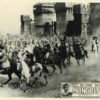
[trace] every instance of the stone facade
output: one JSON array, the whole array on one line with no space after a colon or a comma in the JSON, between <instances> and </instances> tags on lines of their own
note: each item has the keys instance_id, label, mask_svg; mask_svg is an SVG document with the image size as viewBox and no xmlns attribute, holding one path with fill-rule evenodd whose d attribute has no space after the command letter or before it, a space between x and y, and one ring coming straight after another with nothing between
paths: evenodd
<instances>
[{"instance_id":1,"label":"stone facade","mask_svg":"<svg viewBox=\"0 0 100 100\"><path fill-rule=\"evenodd\" d=\"M69 6L64 3L56 3L55 6L56 15L57 23L57 29L58 35L60 33L61 34L66 32L67 30L67 26L68 22L74 19L73 16L73 7L71 6Z\"/></svg>"},{"instance_id":2,"label":"stone facade","mask_svg":"<svg viewBox=\"0 0 100 100\"><path fill-rule=\"evenodd\" d=\"M56 23L56 16L54 8L54 4L52 3L43 3L39 4L36 4L34 7L33 14L34 12L34 19L35 33L38 34L43 35L47 35L54 34L55 31L56 33L56 28L54 24Z\"/></svg>"},{"instance_id":3,"label":"stone facade","mask_svg":"<svg viewBox=\"0 0 100 100\"><path fill-rule=\"evenodd\" d=\"M81 18L82 22L81 27L82 27L81 36L83 39L87 39L87 35L89 34L88 31L89 27L88 29L89 25L89 21L90 13L90 5L88 4L81 4Z\"/></svg>"},{"instance_id":4,"label":"stone facade","mask_svg":"<svg viewBox=\"0 0 100 100\"><path fill-rule=\"evenodd\" d=\"M31 20L30 16L26 15L21 15L21 34L31 34L31 24L32 18Z\"/></svg>"},{"instance_id":5,"label":"stone facade","mask_svg":"<svg viewBox=\"0 0 100 100\"><path fill-rule=\"evenodd\" d=\"M100 23L100 3L90 3L90 12L91 10L90 19L90 35L94 35L99 33L100 29L99 31Z\"/></svg>"},{"instance_id":6,"label":"stone facade","mask_svg":"<svg viewBox=\"0 0 100 100\"><path fill-rule=\"evenodd\" d=\"M87 38L88 28L89 19L90 13L90 8L89 4L75 4L77 5L73 5L73 11L74 21L72 21L69 23L69 27L68 27L70 31L67 32L71 33L69 35L71 34L71 37L73 35L77 36L81 36L81 38Z\"/></svg>"},{"instance_id":7,"label":"stone facade","mask_svg":"<svg viewBox=\"0 0 100 100\"><path fill-rule=\"evenodd\" d=\"M35 8L33 12L34 12L34 18L35 22L34 20L35 29L35 33L38 33L43 35L44 33L44 35L48 34L46 35L53 34L61 34L65 32L66 32L68 22L74 19L73 14L73 9L72 5L69 6L64 3L41 3L43 4L38 4L33 7Z\"/></svg>"},{"instance_id":8,"label":"stone facade","mask_svg":"<svg viewBox=\"0 0 100 100\"><path fill-rule=\"evenodd\" d=\"M32 23L32 19L28 16L21 15L21 34L29 34L34 33L38 36L39 35L46 35L61 34L65 33L68 36L81 36L83 38L87 38L89 22L90 20L90 5L88 4L77 4L55 3L39 3L33 6L34 21Z\"/></svg>"}]
</instances>

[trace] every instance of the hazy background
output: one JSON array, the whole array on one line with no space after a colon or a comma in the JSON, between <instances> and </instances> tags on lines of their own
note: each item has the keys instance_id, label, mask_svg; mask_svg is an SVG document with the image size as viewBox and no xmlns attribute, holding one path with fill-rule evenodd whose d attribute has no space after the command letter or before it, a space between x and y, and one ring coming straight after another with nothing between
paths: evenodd
<instances>
[{"instance_id":1,"label":"hazy background","mask_svg":"<svg viewBox=\"0 0 100 100\"><path fill-rule=\"evenodd\" d=\"M33 20L33 7L34 1L33 3L31 2L19 2L16 0L16 2L12 1L8 2L8 1L3 2L5 1L0 1L0 33L4 34L8 33L15 34L19 34L20 32L20 15L22 14L26 15L30 15Z\"/></svg>"}]
</instances>

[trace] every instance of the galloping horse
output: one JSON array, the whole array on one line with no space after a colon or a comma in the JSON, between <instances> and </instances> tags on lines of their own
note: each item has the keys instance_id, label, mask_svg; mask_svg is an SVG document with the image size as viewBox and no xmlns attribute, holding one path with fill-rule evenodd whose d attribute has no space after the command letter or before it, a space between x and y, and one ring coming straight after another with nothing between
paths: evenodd
<instances>
[{"instance_id":1,"label":"galloping horse","mask_svg":"<svg viewBox=\"0 0 100 100\"><path fill-rule=\"evenodd\" d=\"M67 64L70 65L71 63L71 57L75 57L75 56L72 44L68 43L66 43L66 52L67 52L66 56L67 60Z\"/></svg>"},{"instance_id":2,"label":"galloping horse","mask_svg":"<svg viewBox=\"0 0 100 100\"><path fill-rule=\"evenodd\" d=\"M43 48L39 46L36 46L33 51L36 58L36 62L38 62L42 64L44 69L44 70L48 72L47 67L46 69L46 65L51 65L51 66L53 69L52 75L54 73L56 68L55 67L56 64L60 69L61 74L62 73L61 64L61 58L58 53L56 54L53 52L55 51L50 49L48 50L49 45L45 50L45 47Z\"/></svg>"},{"instance_id":3,"label":"galloping horse","mask_svg":"<svg viewBox=\"0 0 100 100\"><path fill-rule=\"evenodd\" d=\"M17 66L21 65L20 66L21 70L22 68L21 75L20 86L22 83L22 79L25 78L26 80L26 86L27 86L25 90L23 91L26 92L28 91L28 87L30 86L29 79L30 81L30 77L34 77L35 78L34 83L42 76L43 76L46 82L46 85L48 83L46 75L43 73L43 66L39 63L34 63L36 64L29 66L31 65L27 62L26 62L25 58L21 57L22 58L18 58ZM31 66L31 70L30 72L30 68ZM27 60L30 61L32 60ZM30 58L29 57L29 59L30 59ZM19 65L19 63L20 63L20 64Z\"/></svg>"},{"instance_id":4,"label":"galloping horse","mask_svg":"<svg viewBox=\"0 0 100 100\"><path fill-rule=\"evenodd\" d=\"M0 74L7 75L8 75L8 80L5 82L1 84L1 86L5 85L12 80L12 74L15 73L19 78L20 81L21 77L21 69L18 68L16 63L15 54L17 53L13 52L12 54L12 58L11 59L7 59L4 63L3 61L1 65L2 66L0 70Z\"/></svg>"},{"instance_id":5,"label":"galloping horse","mask_svg":"<svg viewBox=\"0 0 100 100\"><path fill-rule=\"evenodd\" d=\"M80 61L81 59L84 64L85 62L85 58L88 58L88 54L87 50L84 49L83 45L77 42L78 43L74 43L73 47L75 55L76 61L77 59L77 64L80 65Z\"/></svg>"}]
</instances>

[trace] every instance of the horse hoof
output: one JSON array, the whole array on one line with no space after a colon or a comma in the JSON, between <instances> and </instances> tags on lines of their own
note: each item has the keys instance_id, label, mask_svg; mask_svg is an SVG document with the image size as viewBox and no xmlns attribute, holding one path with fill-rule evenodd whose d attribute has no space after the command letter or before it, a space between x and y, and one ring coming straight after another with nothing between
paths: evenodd
<instances>
[{"instance_id":1,"label":"horse hoof","mask_svg":"<svg viewBox=\"0 0 100 100\"><path fill-rule=\"evenodd\" d=\"M46 82L46 86L48 83L49 82Z\"/></svg>"},{"instance_id":2,"label":"horse hoof","mask_svg":"<svg viewBox=\"0 0 100 100\"><path fill-rule=\"evenodd\" d=\"M24 87L22 86L24 85L20 84L21 87Z\"/></svg>"},{"instance_id":3,"label":"horse hoof","mask_svg":"<svg viewBox=\"0 0 100 100\"><path fill-rule=\"evenodd\" d=\"M26 93L29 91L25 90L23 91Z\"/></svg>"},{"instance_id":4,"label":"horse hoof","mask_svg":"<svg viewBox=\"0 0 100 100\"><path fill-rule=\"evenodd\" d=\"M19 87L18 83L17 85L16 83L15 88Z\"/></svg>"},{"instance_id":5,"label":"horse hoof","mask_svg":"<svg viewBox=\"0 0 100 100\"><path fill-rule=\"evenodd\" d=\"M64 67L65 68L66 68L65 64Z\"/></svg>"},{"instance_id":6,"label":"horse hoof","mask_svg":"<svg viewBox=\"0 0 100 100\"><path fill-rule=\"evenodd\" d=\"M0 84L0 87L3 87L3 84Z\"/></svg>"},{"instance_id":7,"label":"horse hoof","mask_svg":"<svg viewBox=\"0 0 100 100\"><path fill-rule=\"evenodd\" d=\"M60 73L62 74L63 72L61 69Z\"/></svg>"}]
</instances>

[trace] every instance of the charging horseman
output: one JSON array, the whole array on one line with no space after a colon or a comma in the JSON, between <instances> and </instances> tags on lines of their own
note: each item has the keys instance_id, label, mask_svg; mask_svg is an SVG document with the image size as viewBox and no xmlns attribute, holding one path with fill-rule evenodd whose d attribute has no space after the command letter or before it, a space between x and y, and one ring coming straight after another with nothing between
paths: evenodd
<instances>
[{"instance_id":1,"label":"charging horseman","mask_svg":"<svg viewBox=\"0 0 100 100\"><path fill-rule=\"evenodd\" d=\"M6 71L10 68L10 64L7 58L7 57L4 44L3 43L1 39L0 44L0 70L2 71L0 71L2 74L8 72Z\"/></svg>"}]
</instances>

